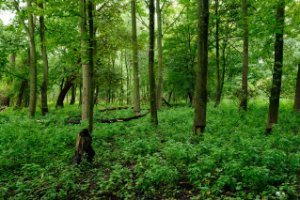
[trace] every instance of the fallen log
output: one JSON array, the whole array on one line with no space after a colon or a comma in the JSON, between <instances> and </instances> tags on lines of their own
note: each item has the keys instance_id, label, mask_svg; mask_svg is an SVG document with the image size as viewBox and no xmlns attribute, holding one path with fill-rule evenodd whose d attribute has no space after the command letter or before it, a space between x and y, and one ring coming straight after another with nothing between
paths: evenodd
<instances>
[{"instance_id":1,"label":"fallen log","mask_svg":"<svg viewBox=\"0 0 300 200\"><path fill-rule=\"evenodd\" d=\"M121 122L125 122L140 118L145 116L150 112L146 112L148 113L142 114L135 116L124 118L107 119L100 119L96 120L97 122L102 123L110 123Z\"/></svg>"},{"instance_id":2,"label":"fallen log","mask_svg":"<svg viewBox=\"0 0 300 200\"><path fill-rule=\"evenodd\" d=\"M119 107L114 107L102 109L99 110L99 112L116 111L114 110L122 110L131 108L132 107L125 106L121 106Z\"/></svg>"},{"instance_id":3,"label":"fallen log","mask_svg":"<svg viewBox=\"0 0 300 200\"><path fill-rule=\"evenodd\" d=\"M135 116L125 118L121 118L107 119L95 119L94 122L103 123L108 123L125 122L130 121L136 119L138 119L147 115L150 112L147 112L147 113ZM67 124L81 124L81 120L79 119L68 119L64 122Z\"/></svg>"}]
</instances>

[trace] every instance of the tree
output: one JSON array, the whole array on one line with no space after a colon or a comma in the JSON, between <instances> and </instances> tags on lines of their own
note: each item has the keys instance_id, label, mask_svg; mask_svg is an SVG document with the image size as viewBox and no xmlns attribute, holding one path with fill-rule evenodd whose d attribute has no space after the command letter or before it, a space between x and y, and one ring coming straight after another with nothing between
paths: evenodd
<instances>
[{"instance_id":1,"label":"tree","mask_svg":"<svg viewBox=\"0 0 300 200\"><path fill-rule=\"evenodd\" d=\"M40 28L41 50L42 54L43 66L44 66L43 71L43 80L41 90L41 99L42 111L42 115L45 115L48 111L47 95L48 81L48 59L46 43L45 28L44 16L42 14L39 18ZM44 4L43 2L39 4L39 6L43 12L44 8Z\"/></svg>"},{"instance_id":2,"label":"tree","mask_svg":"<svg viewBox=\"0 0 300 200\"><path fill-rule=\"evenodd\" d=\"M132 53L133 59L133 82L134 80L133 103L134 111L136 115L140 115L140 101L139 82L139 71L138 54L138 50L137 33L136 14L136 0L131 0L131 13L132 33L132 45L133 55Z\"/></svg>"},{"instance_id":3,"label":"tree","mask_svg":"<svg viewBox=\"0 0 300 200\"><path fill-rule=\"evenodd\" d=\"M28 30L29 36L30 56L30 81L29 85L30 89L29 110L29 113L31 117L34 117L35 115L36 110L37 90L37 64L36 51L35 38L33 17L32 10L32 4L31 0L27 0L27 6L30 12L28 14Z\"/></svg>"},{"instance_id":4,"label":"tree","mask_svg":"<svg viewBox=\"0 0 300 200\"><path fill-rule=\"evenodd\" d=\"M151 120L152 124L156 126L158 125L157 110L156 96L155 83L154 61L154 54L155 36L154 29L155 25L154 18L155 11L154 0L150 0L149 3L149 50L149 74L150 94L150 106Z\"/></svg>"},{"instance_id":5,"label":"tree","mask_svg":"<svg viewBox=\"0 0 300 200\"><path fill-rule=\"evenodd\" d=\"M240 108L244 110L247 110L248 90L248 61L249 63L248 48L249 44L248 39L249 32L248 27L248 4L247 0L242 0L242 4L243 26L243 61L242 80L242 92L241 97Z\"/></svg>"},{"instance_id":6,"label":"tree","mask_svg":"<svg viewBox=\"0 0 300 200\"><path fill-rule=\"evenodd\" d=\"M198 64L196 70L195 100L194 102L195 106L194 119L194 124L193 129L194 133L203 133L205 129L206 125L206 120L207 98L207 83L208 61L208 36L209 14L209 0L199 0L198 3Z\"/></svg>"},{"instance_id":7,"label":"tree","mask_svg":"<svg viewBox=\"0 0 300 200\"><path fill-rule=\"evenodd\" d=\"M217 78L216 85L216 94L215 107L216 107L220 104L221 98L221 84L220 67L220 60L219 43L219 26L220 22L219 9L219 0L215 0L215 8L216 26L216 32L215 36L216 44L216 80Z\"/></svg>"},{"instance_id":8,"label":"tree","mask_svg":"<svg viewBox=\"0 0 300 200\"><path fill-rule=\"evenodd\" d=\"M296 83L295 97L294 104L294 108L296 112L299 112L300 110L300 62L298 65L298 69Z\"/></svg>"},{"instance_id":9,"label":"tree","mask_svg":"<svg viewBox=\"0 0 300 200\"><path fill-rule=\"evenodd\" d=\"M93 13L94 6L92 0L80 0L80 21L81 43L81 52L82 74L82 97L83 95L82 102L82 120L88 121L89 125L89 131L92 132L93 128L93 68L94 44L93 40L94 36Z\"/></svg>"},{"instance_id":10,"label":"tree","mask_svg":"<svg viewBox=\"0 0 300 200\"><path fill-rule=\"evenodd\" d=\"M272 130L272 126L273 124L278 122L279 105L280 99L281 86L282 78L283 55L283 47L284 41L283 37L284 33L284 24L285 4L285 0L279 0L277 6L276 16L275 37L275 54L274 61L273 78L271 92L269 107L268 121L267 128L267 132L271 132Z\"/></svg>"},{"instance_id":11,"label":"tree","mask_svg":"<svg viewBox=\"0 0 300 200\"><path fill-rule=\"evenodd\" d=\"M158 77L157 96L157 109L160 109L162 100L163 86L164 67L163 60L163 50L162 41L163 37L162 28L162 9L160 5L160 0L156 0L156 4L157 22L157 41L158 59Z\"/></svg>"}]
</instances>

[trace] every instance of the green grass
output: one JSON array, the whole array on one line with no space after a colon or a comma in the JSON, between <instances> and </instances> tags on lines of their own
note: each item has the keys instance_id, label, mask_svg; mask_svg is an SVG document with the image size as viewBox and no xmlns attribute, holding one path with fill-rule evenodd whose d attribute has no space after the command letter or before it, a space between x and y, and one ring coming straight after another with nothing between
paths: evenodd
<instances>
[{"instance_id":1,"label":"green grass","mask_svg":"<svg viewBox=\"0 0 300 200\"><path fill-rule=\"evenodd\" d=\"M48 116L42 117L39 113L35 119L28 119L26 110L16 111L9 109L0 114L0 199L150 199L286 199L299 199L300 187L300 114L293 112L291 103L283 102L281 106L279 124L274 126L273 134L268 136L264 133L266 125L267 113L267 103L257 101L249 105L249 112L239 111L234 103L225 102L218 108L213 108L213 104L209 104L207 127L204 136L196 136L192 134L193 109L189 107L166 108L159 112L159 118L160 126L156 129L151 127L149 115L143 118L124 123L102 124L96 123L93 135L93 145L96 152L95 162L91 165L85 161L78 167L71 164L74 151L75 135L84 127L80 125L66 125L64 119L80 115L80 109L76 106L56 111L52 110ZM134 115L131 110L121 110L101 113L96 111L95 118L104 118L125 117Z\"/></svg>"}]
</instances>

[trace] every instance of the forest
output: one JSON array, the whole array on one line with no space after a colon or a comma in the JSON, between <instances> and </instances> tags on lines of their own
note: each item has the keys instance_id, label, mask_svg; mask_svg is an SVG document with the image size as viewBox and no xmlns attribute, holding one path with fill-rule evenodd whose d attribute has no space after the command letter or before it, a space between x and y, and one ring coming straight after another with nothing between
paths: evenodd
<instances>
[{"instance_id":1,"label":"forest","mask_svg":"<svg viewBox=\"0 0 300 200\"><path fill-rule=\"evenodd\" d=\"M300 198L300 0L71 0L0 0L0 199L153 199L176 200L228 199L296 200Z\"/></svg>"}]
</instances>

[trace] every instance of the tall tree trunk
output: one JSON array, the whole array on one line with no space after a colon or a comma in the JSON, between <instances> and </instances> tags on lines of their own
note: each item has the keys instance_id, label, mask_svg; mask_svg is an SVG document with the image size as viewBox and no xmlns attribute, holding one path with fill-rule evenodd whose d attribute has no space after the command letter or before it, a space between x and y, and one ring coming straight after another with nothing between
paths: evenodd
<instances>
[{"instance_id":1,"label":"tall tree trunk","mask_svg":"<svg viewBox=\"0 0 300 200\"><path fill-rule=\"evenodd\" d=\"M248 59L248 48L249 44L248 39L249 32L248 27L248 4L247 0L242 0L242 4L243 22L243 61L242 80L242 92L241 97L240 108L246 111L247 109L248 91Z\"/></svg>"},{"instance_id":2,"label":"tall tree trunk","mask_svg":"<svg viewBox=\"0 0 300 200\"><path fill-rule=\"evenodd\" d=\"M89 124L89 130L91 134L93 131L93 117L94 111L93 113L94 105L94 60L96 43L95 40L94 18L94 8L93 0L88 0L87 7L88 5L88 23L89 27L88 31L89 33L89 45L88 50L89 70L89 80L90 84L89 93L90 91L89 98L89 114L88 118Z\"/></svg>"},{"instance_id":3,"label":"tall tree trunk","mask_svg":"<svg viewBox=\"0 0 300 200\"><path fill-rule=\"evenodd\" d=\"M124 56L125 61L123 62L125 62L126 74L126 90L127 88L126 97L126 102L128 106L130 103L130 87L129 89L130 85L130 77L128 65L127 60L127 52L125 48L125 58Z\"/></svg>"},{"instance_id":4,"label":"tall tree trunk","mask_svg":"<svg viewBox=\"0 0 300 200\"><path fill-rule=\"evenodd\" d=\"M82 83L80 83L79 92L80 93L79 96L79 106L83 105L82 104L82 97L83 99L82 94Z\"/></svg>"},{"instance_id":5,"label":"tall tree trunk","mask_svg":"<svg viewBox=\"0 0 300 200\"><path fill-rule=\"evenodd\" d=\"M19 108L22 106L23 98L25 91L25 90L28 85L27 86L28 82L27 80L22 80L21 83L20 88L18 94L17 100L16 103L16 107Z\"/></svg>"},{"instance_id":6,"label":"tall tree trunk","mask_svg":"<svg viewBox=\"0 0 300 200\"><path fill-rule=\"evenodd\" d=\"M271 132L272 130L272 125L277 123L278 121L279 106L281 87L282 76L283 56L283 47L284 41L283 37L284 33L284 24L285 4L285 0L280 0L280 1L277 6L276 22L275 47L275 54L274 61L273 78L271 92L269 108L268 121L267 128L267 132Z\"/></svg>"},{"instance_id":7,"label":"tall tree trunk","mask_svg":"<svg viewBox=\"0 0 300 200\"><path fill-rule=\"evenodd\" d=\"M162 23L162 10L160 6L160 0L156 0L156 4L157 22L157 29L158 33L157 38L158 59L158 77L157 96L157 109L159 110L161 106L162 102L163 84L164 67L163 62L163 47L162 42L163 38Z\"/></svg>"},{"instance_id":8,"label":"tall tree trunk","mask_svg":"<svg viewBox=\"0 0 300 200\"><path fill-rule=\"evenodd\" d=\"M71 89L71 96L70 105L74 105L76 101L76 86L74 83Z\"/></svg>"},{"instance_id":9,"label":"tall tree trunk","mask_svg":"<svg viewBox=\"0 0 300 200\"><path fill-rule=\"evenodd\" d=\"M48 84L48 60L46 43L45 28L44 16L43 15L39 17L40 29L41 47L42 56L43 64L43 81L41 89L41 99L42 111L42 115L44 115L47 113L48 113L47 92ZM43 3L40 3L39 6L43 11L44 7Z\"/></svg>"},{"instance_id":10,"label":"tall tree trunk","mask_svg":"<svg viewBox=\"0 0 300 200\"><path fill-rule=\"evenodd\" d=\"M156 126L158 125L157 110L156 96L155 83L154 61L154 53L155 39L155 35L154 31L155 27L154 17L155 11L154 0L150 0L149 7L149 31L150 35L149 42L149 73L150 93L150 107L151 119L151 123Z\"/></svg>"},{"instance_id":11,"label":"tall tree trunk","mask_svg":"<svg viewBox=\"0 0 300 200\"><path fill-rule=\"evenodd\" d=\"M92 134L93 126L93 57L94 45L93 38L94 34L93 17L93 5L92 0L81 0L80 7L81 19L80 17L81 45L81 51L82 73L82 77L83 81L82 88L83 86L82 97L83 95L82 103L82 120L88 121L89 126L89 130Z\"/></svg>"},{"instance_id":12,"label":"tall tree trunk","mask_svg":"<svg viewBox=\"0 0 300 200\"><path fill-rule=\"evenodd\" d=\"M29 115L34 118L36 110L37 90L37 67L36 50L35 39L34 26L33 17L32 13L29 13L28 24L29 41L30 49L30 85L29 83L30 89L29 109ZM32 10L32 7L31 0L27 0L27 6L29 10Z\"/></svg>"},{"instance_id":13,"label":"tall tree trunk","mask_svg":"<svg viewBox=\"0 0 300 200\"><path fill-rule=\"evenodd\" d=\"M294 107L295 111L298 112L300 111L300 64L299 62L298 67L297 77L296 84L295 96Z\"/></svg>"},{"instance_id":14,"label":"tall tree trunk","mask_svg":"<svg viewBox=\"0 0 300 200\"><path fill-rule=\"evenodd\" d=\"M196 72L195 100L195 107L194 124L193 129L194 133L204 132L206 125L206 121L207 99L207 84L208 62L208 34L209 12L209 0L199 0L198 3L198 64Z\"/></svg>"},{"instance_id":15,"label":"tall tree trunk","mask_svg":"<svg viewBox=\"0 0 300 200\"><path fill-rule=\"evenodd\" d=\"M134 111L136 115L139 115L140 113L140 101L139 82L139 72L138 53L138 49L137 34L136 15L136 0L131 0L131 11L132 31L132 38L133 58L133 74L134 86L133 103Z\"/></svg>"},{"instance_id":16,"label":"tall tree trunk","mask_svg":"<svg viewBox=\"0 0 300 200\"><path fill-rule=\"evenodd\" d=\"M219 0L215 0L215 6L216 24L216 32L215 36L216 42L216 83L217 81L216 88L216 92L215 107L216 107L220 104L221 98L221 86L220 65L220 61L219 44L219 25L220 21L219 10Z\"/></svg>"},{"instance_id":17,"label":"tall tree trunk","mask_svg":"<svg viewBox=\"0 0 300 200\"><path fill-rule=\"evenodd\" d=\"M64 100L68 92L71 88L72 87L73 87L75 79L76 79L76 76L71 75L73 76L69 76L66 81L57 99L56 106L56 108L60 108L64 107Z\"/></svg>"}]
</instances>

